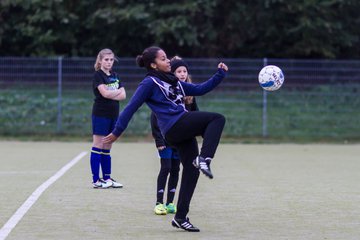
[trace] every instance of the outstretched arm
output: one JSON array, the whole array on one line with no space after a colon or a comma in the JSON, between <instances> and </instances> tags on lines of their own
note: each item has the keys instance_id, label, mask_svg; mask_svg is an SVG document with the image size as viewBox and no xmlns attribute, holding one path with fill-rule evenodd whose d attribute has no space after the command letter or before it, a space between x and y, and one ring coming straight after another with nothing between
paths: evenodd
<instances>
[{"instance_id":1,"label":"outstretched arm","mask_svg":"<svg viewBox=\"0 0 360 240\"><path fill-rule=\"evenodd\" d=\"M184 82L181 82L182 85L186 95L189 96L199 96L203 95L212 90L221 82L226 75L226 73L228 69L227 65L221 62L218 65L218 71L211 78L204 82L199 84L192 84Z\"/></svg>"},{"instance_id":2,"label":"outstretched arm","mask_svg":"<svg viewBox=\"0 0 360 240\"><path fill-rule=\"evenodd\" d=\"M114 130L110 134L103 138L103 142L106 143L112 143L117 140L117 139L127 127L129 122L134 114L149 97L151 96L152 92L153 82L145 79L143 82L142 81L132 97L127 105L124 109L120 114L115 125L115 126Z\"/></svg>"}]
</instances>

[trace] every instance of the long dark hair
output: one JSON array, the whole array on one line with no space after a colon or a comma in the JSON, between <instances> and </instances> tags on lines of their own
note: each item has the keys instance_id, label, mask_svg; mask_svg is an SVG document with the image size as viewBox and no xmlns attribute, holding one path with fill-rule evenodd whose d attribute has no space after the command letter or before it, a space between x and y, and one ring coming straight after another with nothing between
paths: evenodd
<instances>
[{"instance_id":1,"label":"long dark hair","mask_svg":"<svg viewBox=\"0 0 360 240\"><path fill-rule=\"evenodd\" d=\"M136 58L136 62L139 67L144 67L148 70L152 70L151 65L151 63L155 63L155 58L157 57L157 53L161 50L163 50L159 47L155 46L151 46L151 47L146 48L140 56L139 54Z\"/></svg>"}]
</instances>

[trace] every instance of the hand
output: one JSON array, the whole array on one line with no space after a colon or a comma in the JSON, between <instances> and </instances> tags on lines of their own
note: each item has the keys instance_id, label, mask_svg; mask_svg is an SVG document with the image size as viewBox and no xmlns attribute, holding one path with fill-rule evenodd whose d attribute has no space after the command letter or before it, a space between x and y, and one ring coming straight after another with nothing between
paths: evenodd
<instances>
[{"instance_id":1,"label":"hand","mask_svg":"<svg viewBox=\"0 0 360 240\"><path fill-rule=\"evenodd\" d=\"M109 135L105 136L102 140L102 142L108 144L112 143L116 141L118 137L117 138L114 134L110 133Z\"/></svg>"},{"instance_id":2,"label":"hand","mask_svg":"<svg viewBox=\"0 0 360 240\"><path fill-rule=\"evenodd\" d=\"M160 151L165 149L167 147L165 146L161 146L157 147L158 151L159 149Z\"/></svg>"},{"instance_id":3,"label":"hand","mask_svg":"<svg viewBox=\"0 0 360 240\"><path fill-rule=\"evenodd\" d=\"M222 62L221 61L218 65L218 68L220 68L224 70L224 71L228 71L228 69L227 65Z\"/></svg>"}]
</instances>

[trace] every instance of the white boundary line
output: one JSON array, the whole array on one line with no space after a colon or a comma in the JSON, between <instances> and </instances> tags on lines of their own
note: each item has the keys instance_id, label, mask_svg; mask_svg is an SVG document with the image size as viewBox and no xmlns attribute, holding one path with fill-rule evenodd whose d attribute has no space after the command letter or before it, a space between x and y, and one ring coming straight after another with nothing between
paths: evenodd
<instances>
[{"instance_id":1,"label":"white boundary line","mask_svg":"<svg viewBox=\"0 0 360 240\"><path fill-rule=\"evenodd\" d=\"M45 182L38 187L28 198L21 206L4 225L0 230L0 240L4 240L9 234L12 230L23 217L31 207L37 200L45 190L61 177L63 175L82 158L88 153L85 151L83 152L82 152L73 159L63 167L54 175L51 177Z\"/></svg>"}]
</instances>

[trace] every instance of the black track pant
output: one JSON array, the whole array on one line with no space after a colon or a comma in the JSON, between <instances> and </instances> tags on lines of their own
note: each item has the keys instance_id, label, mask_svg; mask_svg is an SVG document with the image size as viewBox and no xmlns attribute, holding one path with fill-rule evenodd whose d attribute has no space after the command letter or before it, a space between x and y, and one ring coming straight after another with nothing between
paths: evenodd
<instances>
[{"instance_id":1,"label":"black track pant","mask_svg":"<svg viewBox=\"0 0 360 240\"><path fill-rule=\"evenodd\" d=\"M181 183L177 206L177 212L175 217L178 219L185 219L187 214L189 211L190 202L196 186L199 175L199 170L192 165L193 160L199 155L205 158L208 157L213 158L220 140L221 135L225 122L225 118L221 114L197 111L192 112L188 112L183 115L165 135L166 140L174 147L178 150L183 167ZM203 143L199 154L198 144L196 140L196 136L203 136Z\"/></svg>"},{"instance_id":2,"label":"black track pant","mask_svg":"<svg viewBox=\"0 0 360 240\"><path fill-rule=\"evenodd\" d=\"M165 159L161 158L160 160L161 162L161 166L160 171L158 175L157 182L157 203L163 203L164 196L164 192L159 190L165 190L166 183L168 178L168 188L166 204L173 203L174 196L175 194L174 190L176 189L178 181L180 168L180 161L181 160L172 158L170 159Z\"/></svg>"}]
</instances>

